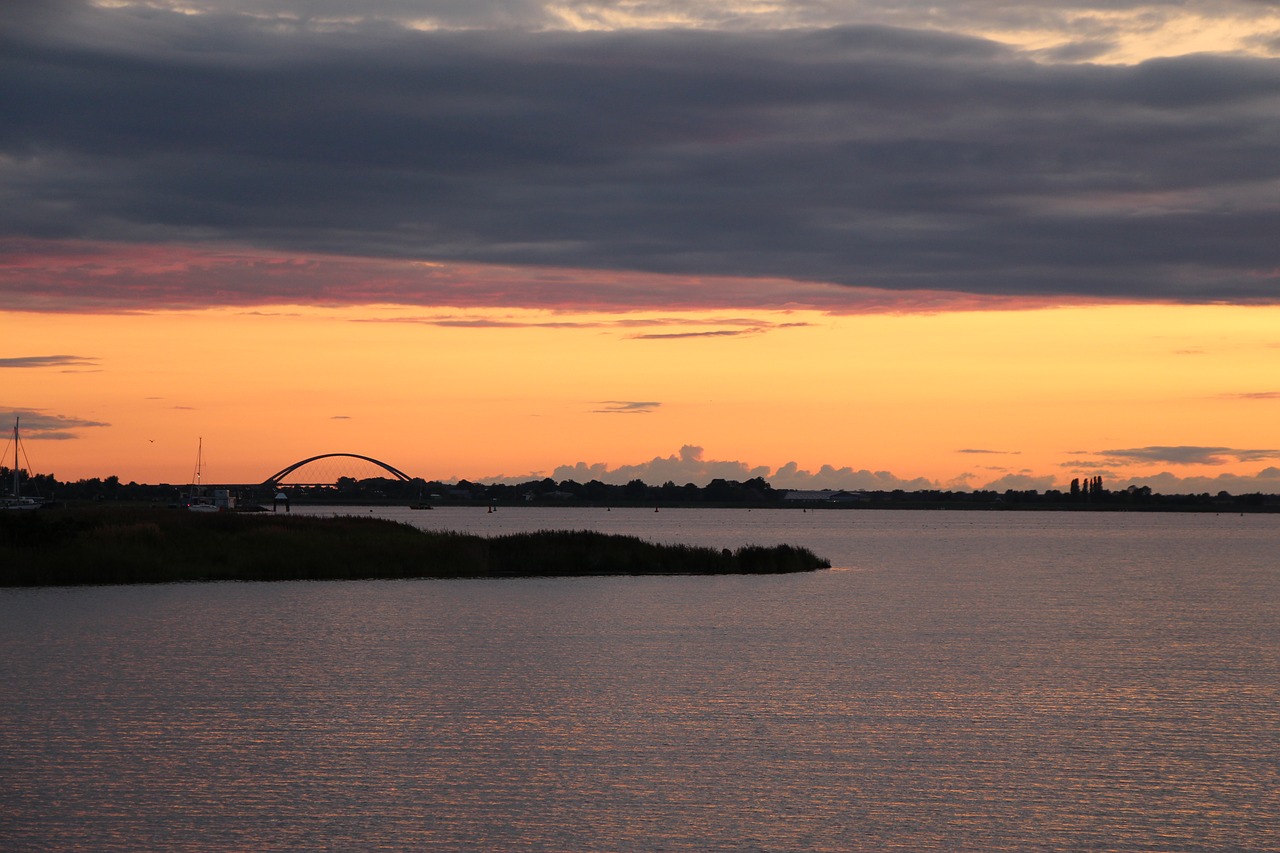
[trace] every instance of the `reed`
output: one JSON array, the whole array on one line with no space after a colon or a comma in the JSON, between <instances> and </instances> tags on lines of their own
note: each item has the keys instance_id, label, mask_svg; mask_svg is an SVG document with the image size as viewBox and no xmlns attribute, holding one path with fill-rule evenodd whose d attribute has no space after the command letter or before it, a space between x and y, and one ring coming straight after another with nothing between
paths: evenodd
<instances>
[{"instance_id":1,"label":"reed","mask_svg":"<svg viewBox=\"0 0 1280 853\"><path fill-rule=\"evenodd\" d=\"M452 532L422 531L403 523L369 517L268 516L230 513L198 514L166 509L91 506L0 515L0 586L53 586L204 581L242 581L673 574L767 573L813 571L830 565L806 549L785 545L770 547L750 546L733 551L683 545L658 545L638 538L585 531L542 531L489 538Z\"/></svg>"}]
</instances>

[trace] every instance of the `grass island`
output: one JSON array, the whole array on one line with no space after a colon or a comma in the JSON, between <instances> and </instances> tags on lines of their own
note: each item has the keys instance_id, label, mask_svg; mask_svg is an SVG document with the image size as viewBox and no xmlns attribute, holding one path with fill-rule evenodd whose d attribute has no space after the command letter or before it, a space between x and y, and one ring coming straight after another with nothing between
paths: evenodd
<instances>
[{"instance_id":1,"label":"grass island","mask_svg":"<svg viewBox=\"0 0 1280 853\"><path fill-rule=\"evenodd\" d=\"M363 516L316 517L220 513L202 514L147 507L72 506L0 515L0 586L62 586L207 581L243 581L689 574L758 574L814 571L831 565L805 548L787 545L742 547L735 550L652 543L637 537L585 531L543 531L489 537L451 532L423 531L404 523Z\"/></svg>"}]
</instances>

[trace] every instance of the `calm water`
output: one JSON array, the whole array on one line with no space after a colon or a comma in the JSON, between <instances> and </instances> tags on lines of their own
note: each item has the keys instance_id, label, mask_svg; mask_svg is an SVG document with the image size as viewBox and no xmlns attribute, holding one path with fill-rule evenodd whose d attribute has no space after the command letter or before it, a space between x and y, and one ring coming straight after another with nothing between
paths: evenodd
<instances>
[{"instance_id":1,"label":"calm water","mask_svg":"<svg viewBox=\"0 0 1280 853\"><path fill-rule=\"evenodd\" d=\"M805 544L834 561L837 570L799 576L179 585L0 592L0 850L714 850L1277 850L1280 821L1280 517L1141 515L504 509L398 512L421 525L480 531L587 527L718 546L784 541Z\"/></svg>"}]
</instances>

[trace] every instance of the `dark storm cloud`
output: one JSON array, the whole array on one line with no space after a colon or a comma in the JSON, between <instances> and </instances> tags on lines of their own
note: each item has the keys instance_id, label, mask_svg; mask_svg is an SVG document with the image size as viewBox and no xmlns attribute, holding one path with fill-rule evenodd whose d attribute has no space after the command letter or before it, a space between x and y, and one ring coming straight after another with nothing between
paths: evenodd
<instances>
[{"instance_id":1,"label":"dark storm cloud","mask_svg":"<svg viewBox=\"0 0 1280 853\"><path fill-rule=\"evenodd\" d=\"M9 5L0 15L0 233L21 238L234 243L281 251L704 275L767 276L882 288L1186 300L1273 301L1279 295L1280 61L1194 55L1127 66L1052 65L978 38L881 26L761 32L635 31L616 33L414 32L385 21L347 23L338 31L240 16L95 9L62 3Z\"/></svg>"},{"instance_id":2,"label":"dark storm cloud","mask_svg":"<svg viewBox=\"0 0 1280 853\"><path fill-rule=\"evenodd\" d=\"M1244 18L1277 5L1271 0L1055 0L1051 3L1027 3L1014 0L943 0L789 0L783 3L737 3L720 0L134 0L131 5L182 10L186 14L251 14L279 25L342 29L357 23L383 22L453 29L501 28L514 29L561 29L651 27L673 23L685 27L742 30L835 26L855 23L900 25L972 32L1023 30L1056 33L1065 39L1096 39L1149 33L1165 23L1192 14L1202 22L1227 17ZM112 5L129 5L129 0L119 0Z\"/></svg>"}]
</instances>

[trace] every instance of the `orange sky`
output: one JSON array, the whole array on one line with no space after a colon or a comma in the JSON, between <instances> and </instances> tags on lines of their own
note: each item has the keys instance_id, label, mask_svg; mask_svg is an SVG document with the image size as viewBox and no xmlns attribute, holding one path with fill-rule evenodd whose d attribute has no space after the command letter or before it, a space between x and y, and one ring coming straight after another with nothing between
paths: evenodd
<instances>
[{"instance_id":1,"label":"orange sky","mask_svg":"<svg viewBox=\"0 0 1280 853\"><path fill-rule=\"evenodd\" d=\"M431 311L383 306L328 309L284 307L128 314L3 315L10 352L78 355L89 363L3 370L8 405L107 425L78 428L75 440L24 439L34 468L67 479L115 474L138 482L184 482L190 478L198 439L203 437L207 481L256 481L304 456L335 451L369 454L423 478L474 479L551 473L560 465L604 463L609 469L675 454L684 445L702 447L704 459L816 471L823 465L890 472L896 477L978 487L1013 473L1057 482L1099 471L1111 482L1169 471L1180 477L1254 474L1270 462L1219 458L1211 465L1117 459L1106 451L1187 446L1263 451L1273 446L1274 378L1280 368L1280 308L1209 306L1108 306L921 314L828 315L817 311L627 314L571 314L527 310Z\"/></svg>"},{"instance_id":2,"label":"orange sky","mask_svg":"<svg viewBox=\"0 0 1280 853\"><path fill-rule=\"evenodd\" d=\"M425 479L557 478L694 482L764 475L781 488L1056 488L1087 475L1167 492L1280 492L1280 442L1272 438L1280 396L1280 256L1277 252L1280 15L1255 2L992 4L638 2L437 4L426 18L397 0L338 0L320 13L300 0L92 0L0 5L12 72L0 84L10 103L0 141L0 417L21 416L32 468L68 480L113 474L141 482L187 483L202 439L206 482L253 482L309 455L366 453Z\"/></svg>"}]
</instances>

